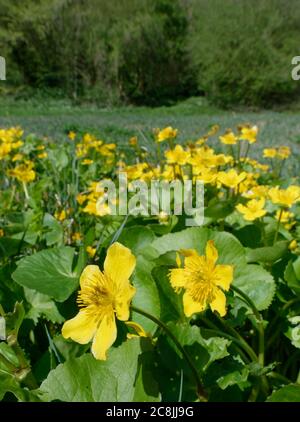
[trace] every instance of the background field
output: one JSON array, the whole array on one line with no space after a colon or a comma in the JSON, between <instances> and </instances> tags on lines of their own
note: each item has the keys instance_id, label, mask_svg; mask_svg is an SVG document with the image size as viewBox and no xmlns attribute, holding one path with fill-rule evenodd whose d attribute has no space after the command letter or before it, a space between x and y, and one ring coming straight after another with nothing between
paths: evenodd
<instances>
[{"instance_id":1,"label":"background field","mask_svg":"<svg viewBox=\"0 0 300 422\"><path fill-rule=\"evenodd\" d=\"M41 136L48 136L60 140L69 130L86 131L93 131L107 140L111 140L126 144L130 136L136 135L140 137L144 144L151 146L153 143L152 128L161 128L170 125L179 129L179 139L184 140L197 138L204 134L211 125L220 124L222 133L227 128L234 128L237 124L244 123L258 124L260 131L259 142L257 148L273 145L292 145L296 153L300 151L300 113L296 111L275 111L263 110L254 112L248 111L231 111L219 109L209 105L201 98L193 98L169 107L164 106L155 108L145 107L134 107L98 108L92 105L80 106L75 106L67 100L63 101L52 100L45 102L0 100L0 126L21 125L27 132L31 132Z\"/></svg>"}]
</instances>

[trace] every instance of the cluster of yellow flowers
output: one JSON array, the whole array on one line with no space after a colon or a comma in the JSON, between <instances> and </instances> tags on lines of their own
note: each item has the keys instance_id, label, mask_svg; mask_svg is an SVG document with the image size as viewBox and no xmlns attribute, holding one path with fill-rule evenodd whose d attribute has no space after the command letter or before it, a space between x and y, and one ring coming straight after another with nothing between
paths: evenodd
<instances>
[{"instance_id":1,"label":"cluster of yellow flowers","mask_svg":"<svg viewBox=\"0 0 300 422\"><path fill-rule=\"evenodd\" d=\"M219 136L219 141L230 148L229 153L218 153L206 142L218 132L219 128L216 124L209 132L194 142L190 141L184 146L174 143L179 131L170 126L154 132L157 145L157 152L156 161L146 156L144 151L138 146L138 137L130 138L129 145L134 148L138 162L128 165L123 161L118 162L118 171L126 172L129 182L136 180L142 180L149 183L152 179L171 181L175 179L184 179L200 180L207 186L218 190L218 195L222 197L226 196L237 202L236 209L243 216L246 221L252 221L264 217L267 213L266 205L268 200L283 209L288 208L300 200L300 188L296 186L291 186L286 189L281 189L277 186L262 185L259 180L261 176L266 174L270 168L268 164L261 163L248 157L249 147L257 141L258 127L249 125L238 125L236 134L230 128L223 135ZM97 183L92 183L88 189L88 193L79 195L77 199L80 204L87 202L82 211L98 216L110 214L109 206L102 205L101 209L97 209L97 200L104 195ZM263 156L268 158L272 155L269 151L275 151L274 155L284 161L292 153L288 146L281 147L264 150ZM161 146L164 141L169 146L162 151ZM283 214L279 211L276 218L283 218Z\"/></svg>"},{"instance_id":2,"label":"cluster of yellow flowers","mask_svg":"<svg viewBox=\"0 0 300 422\"><path fill-rule=\"evenodd\" d=\"M13 128L5 129L0 129L0 160L4 160L3 159L8 157L12 153L23 145L23 141L21 139L23 135L23 130L18 127L11 127Z\"/></svg>"},{"instance_id":3,"label":"cluster of yellow flowers","mask_svg":"<svg viewBox=\"0 0 300 422\"><path fill-rule=\"evenodd\" d=\"M106 158L107 165L113 163L114 158L115 154L116 144L112 143L104 143L104 141L98 139L93 135L89 133L85 133L82 137L81 141L76 144L76 154L78 158L84 158L82 162L83 165L88 165L93 163L93 159L89 158L86 158L89 154L93 154L93 152L97 153ZM76 133L71 131L68 135L69 139L74 140L76 139Z\"/></svg>"}]
</instances>

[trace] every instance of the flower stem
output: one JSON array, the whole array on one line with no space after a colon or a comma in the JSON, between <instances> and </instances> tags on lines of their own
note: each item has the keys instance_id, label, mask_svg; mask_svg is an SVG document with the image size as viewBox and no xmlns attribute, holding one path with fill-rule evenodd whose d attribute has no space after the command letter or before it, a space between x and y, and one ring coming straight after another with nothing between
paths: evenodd
<instances>
[{"instance_id":1,"label":"flower stem","mask_svg":"<svg viewBox=\"0 0 300 422\"><path fill-rule=\"evenodd\" d=\"M263 320L259 312L254 304L250 298L241 290L235 286L232 285L231 287L233 291L234 291L241 296L244 301L245 302L249 305L253 312L257 320L257 325L256 327L259 335L258 356L258 361L263 367L264 365L264 353L265 349L264 332Z\"/></svg>"},{"instance_id":2,"label":"flower stem","mask_svg":"<svg viewBox=\"0 0 300 422\"><path fill-rule=\"evenodd\" d=\"M275 234L273 242L273 244L274 246L276 242L278 237L279 229L281 220L283 213L283 208L281 208L279 216L277 225Z\"/></svg>"},{"instance_id":3,"label":"flower stem","mask_svg":"<svg viewBox=\"0 0 300 422\"><path fill-rule=\"evenodd\" d=\"M207 401L207 394L204 389L197 369L194 364L189 355L172 332L162 321L145 311L140 309L135 306L130 306L133 311L142 315L156 323L159 327L163 329L176 346L188 364L194 376L196 382L198 395L202 401Z\"/></svg>"}]
</instances>

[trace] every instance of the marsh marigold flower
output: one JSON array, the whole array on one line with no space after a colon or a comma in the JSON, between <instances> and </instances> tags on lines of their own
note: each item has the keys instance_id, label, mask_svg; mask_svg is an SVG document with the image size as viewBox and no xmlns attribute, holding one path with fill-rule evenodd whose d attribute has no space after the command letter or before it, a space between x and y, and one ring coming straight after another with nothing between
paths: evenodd
<instances>
[{"instance_id":1,"label":"marsh marigold flower","mask_svg":"<svg viewBox=\"0 0 300 422\"><path fill-rule=\"evenodd\" d=\"M243 172L239 175L235 169L232 169L227 172L219 172L218 175L218 181L223 185L229 188L235 189L247 176L247 172Z\"/></svg>"},{"instance_id":2,"label":"marsh marigold flower","mask_svg":"<svg viewBox=\"0 0 300 422\"><path fill-rule=\"evenodd\" d=\"M243 216L246 221L253 221L258 218L262 217L268 212L264 209L265 203L265 199L263 198L259 198L261 199L253 199L249 201L248 201L246 205L240 204L237 205L236 208Z\"/></svg>"},{"instance_id":3,"label":"marsh marigold flower","mask_svg":"<svg viewBox=\"0 0 300 422\"><path fill-rule=\"evenodd\" d=\"M251 144L256 142L257 138L258 131L258 127L256 126L251 126L253 127L248 126L245 126L241 127L241 133L239 139L248 141Z\"/></svg>"},{"instance_id":4,"label":"marsh marigold flower","mask_svg":"<svg viewBox=\"0 0 300 422\"><path fill-rule=\"evenodd\" d=\"M298 186L292 185L285 189L281 189L277 186L269 190L269 196L272 202L275 204L281 205L281 206L289 208L294 204L299 201L300 201L300 187Z\"/></svg>"},{"instance_id":5,"label":"marsh marigold flower","mask_svg":"<svg viewBox=\"0 0 300 422\"><path fill-rule=\"evenodd\" d=\"M129 278L134 270L136 263L136 258L128 248L116 242L109 247L104 264L104 272L100 271L99 267L94 265L88 265L82 273L80 280L80 290L78 296L78 303L81 308L79 312L73 319L66 321L62 329L62 333L63 337L71 339L81 344L86 344L93 340L91 349L93 354L96 359L105 360L107 351L111 345L115 342L117 336L116 317L122 321L128 321L130 311L129 307L136 290L129 282Z\"/></svg>"},{"instance_id":6,"label":"marsh marigold flower","mask_svg":"<svg viewBox=\"0 0 300 422\"><path fill-rule=\"evenodd\" d=\"M34 163L30 161L28 161L23 164L21 164L17 166L13 169L8 170L7 174L12 177L17 179L17 180L21 182L28 183L34 181L36 177L36 173L33 169L34 167Z\"/></svg>"},{"instance_id":7,"label":"marsh marigold flower","mask_svg":"<svg viewBox=\"0 0 300 422\"><path fill-rule=\"evenodd\" d=\"M232 131L228 131L227 133L222 136L219 137L219 139L223 144L228 145L233 145L237 143L238 139Z\"/></svg>"},{"instance_id":8,"label":"marsh marigold flower","mask_svg":"<svg viewBox=\"0 0 300 422\"><path fill-rule=\"evenodd\" d=\"M265 148L263 151L263 157L266 158L275 158L277 154L277 152L276 148Z\"/></svg>"},{"instance_id":9,"label":"marsh marigold flower","mask_svg":"<svg viewBox=\"0 0 300 422\"><path fill-rule=\"evenodd\" d=\"M176 145L176 146L173 150L169 150L165 152L165 155L169 164L175 164L184 165L186 164L189 157L189 153L184 150L181 145Z\"/></svg>"},{"instance_id":10,"label":"marsh marigold flower","mask_svg":"<svg viewBox=\"0 0 300 422\"><path fill-rule=\"evenodd\" d=\"M158 132L156 140L159 142L163 142L164 140L176 138L178 131L177 129L174 129L170 126L163 129Z\"/></svg>"},{"instance_id":11,"label":"marsh marigold flower","mask_svg":"<svg viewBox=\"0 0 300 422\"><path fill-rule=\"evenodd\" d=\"M171 270L169 275L171 285L177 292L184 288L183 300L184 312L187 317L191 317L194 313L203 312L209 305L212 311L216 311L223 317L226 313L226 297L223 291L228 291L233 279L233 265L216 265L218 258L218 252L212 240L208 240L206 247L206 256L199 256L195 250L187 250L183 251L184 259L184 267Z\"/></svg>"}]
</instances>

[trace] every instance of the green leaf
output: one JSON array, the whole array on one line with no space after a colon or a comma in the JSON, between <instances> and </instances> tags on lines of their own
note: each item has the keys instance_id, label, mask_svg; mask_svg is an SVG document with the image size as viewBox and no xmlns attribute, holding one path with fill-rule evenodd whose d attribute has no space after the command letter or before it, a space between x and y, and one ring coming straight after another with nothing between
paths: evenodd
<instances>
[{"instance_id":1,"label":"green leaf","mask_svg":"<svg viewBox=\"0 0 300 422\"><path fill-rule=\"evenodd\" d=\"M182 295L177 294L171 286L168 276L169 269L166 267L155 267L152 273L157 285L158 289L159 296L161 308L161 320L166 321L177 320L184 316L183 311L182 299Z\"/></svg>"},{"instance_id":2,"label":"green leaf","mask_svg":"<svg viewBox=\"0 0 300 422\"><path fill-rule=\"evenodd\" d=\"M298 257L295 261L291 260L289 262L285 270L284 274L284 278L287 282L288 286L297 294L300 294L300 257Z\"/></svg>"},{"instance_id":3,"label":"green leaf","mask_svg":"<svg viewBox=\"0 0 300 422\"><path fill-rule=\"evenodd\" d=\"M244 293L248 295L255 305L258 310L261 311L267 309L270 305L273 299L275 293L276 285L272 275L259 265L252 264L246 266L239 270L235 276L233 283L236 287L240 288Z\"/></svg>"},{"instance_id":4,"label":"green leaf","mask_svg":"<svg viewBox=\"0 0 300 422\"><path fill-rule=\"evenodd\" d=\"M6 373L1 373L0 371L0 401L2 400L5 394L9 392L15 395L15 397L21 401L25 401L24 394L24 393L19 384L16 380L13 375Z\"/></svg>"},{"instance_id":5,"label":"green leaf","mask_svg":"<svg viewBox=\"0 0 300 422\"><path fill-rule=\"evenodd\" d=\"M47 213L46 213L44 217L43 224L44 227L48 228L48 232L45 235L46 242L47 246L51 246L55 244L59 245L63 243L63 229L61 224L51 215Z\"/></svg>"},{"instance_id":6,"label":"green leaf","mask_svg":"<svg viewBox=\"0 0 300 422\"><path fill-rule=\"evenodd\" d=\"M267 402L300 402L300 385L298 384L289 384L272 393L272 394L267 400Z\"/></svg>"},{"instance_id":7,"label":"green leaf","mask_svg":"<svg viewBox=\"0 0 300 422\"><path fill-rule=\"evenodd\" d=\"M118 240L121 243L131 249L134 255L139 255L144 253L149 245L154 241L156 237L152 231L148 227L142 226L135 226L128 228L124 228Z\"/></svg>"},{"instance_id":8,"label":"green leaf","mask_svg":"<svg viewBox=\"0 0 300 422\"><path fill-rule=\"evenodd\" d=\"M6 237L0 237L0 258L9 257L10 257L17 254L22 242L20 240L12 238Z\"/></svg>"},{"instance_id":9,"label":"green leaf","mask_svg":"<svg viewBox=\"0 0 300 422\"><path fill-rule=\"evenodd\" d=\"M209 205L205 210L205 216L208 217L212 218L214 220L224 219L226 217L234 211L235 207L234 202L233 204L232 200L228 201L221 201L217 198L214 198L214 199L210 201Z\"/></svg>"},{"instance_id":10,"label":"green leaf","mask_svg":"<svg viewBox=\"0 0 300 422\"><path fill-rule=\"evenodd\" d=\"M196 249L200 254L204 254L207 241L211 239L215 241L215 245L218 251L219 255L218 263L233 265L237 267L246 264L245 252L243 247L237 239L232 235L228 233L214 231L206 228L192 227L179 232L168 234L156 239L152 244L152 247L157 251L160 256L170 251L175 251L181 249Z\"/></svg>"},{"instance_id":11,"label":"green leaf","mask_svg":"<svg viewBox=\"0 0 300 422\"><path fill-rule=\"evenodd\" d=\"M41 385L40 390L45 401L59 400L69 402L120 402L133 401L135 394L135 385L138 366L138 359L141 352L141 343L140 339L133 339L125 342L117 348L110 350L107 361L98 361L90 354L86 354L78 358L72 358L66 362L50 372L46 380Z\"/></svg>"},{"instance_id":12,"label":"green leaf","mask_svg":"<svg viewBox=\"0 0 300 422\"><path fill-rule=\"evenodd\" d=\"M26 313L26 318L31 319L37 324L39 318L43 317L50 321L54 323L63 323L64 319L61 314L60 314L54 301L48 296L31 289L24 287L24 294L27 301L31 306L30 310Z\"/></svg>"},{"instance_id":13,"label":"green leaf","mask_svg":"<svg viewBox=\"0 0 300 422\"><path fill-rule=\"evenodd\" d=\"M153 375L155 364L155 360L152 351L145 351L139 357L139 366L137 375L135 383L135 388L133 400L135 402L145 402L150 401L157 402L161 400L161 396L159 390L158 382L154 379Z\"/></svg>"},{"instance_id":14,"label":"green leaf","mask_svg":"<svg viewBox=\"0 0 300 422\"><path fill-rule=\"evenodd\" d=\"M152 269L154 264L145 259L143 256L138 256L136 268L134 275L132 279L132 283L136 288L136 294L133 299L133 305L134 305L143 310L148 312L154 316L160 319L160 303L158 290L155 282L151 274ZM147 318L134 312L133 313L132 319L137 322L141 324L142 326L147 332L153 333L157 330L157 325L153 322Z\"/></svg>"},{"instance_id":15,"label":"green leaf","mask_svg":"<svg viewBox=\"0 0 300 422\"><path fill-rule=\"evenodd\" d=\"M288 241L279 241L281 242L277 242L274 246L263 247L261 248L251 249L247 249L247 261L248 263L257 262L274 262L278 260L284 256L288 251L288 247L289 243Z\"/></svg>"},{"instance_id":16,"label":"green leaf","mask_svg":"<svg viewBox=\"0 0 300 422\"><path fill-rule=\"evenodd\" d=\"M75 251L75 249L70 247L61 247L41 251L31 256L21 259L17 264L17 268L12 275L13 278L16 282L25 287L36 290L37 292L42 293L60 302L65 301L73 292L77 288L79 281L79 274L72 269Z\"/></svg>"},{"instance_id":17,"label":"green leaf","mask_svg":"<svg viewBox=\"0 0 300 422\"><path fill-rule=\"evenodd\" d=\"M204 353L202 353L202 356L197 354L195 360L199 367L199 363L202 365L201 370L207 369L209 365L213 362L224 358L229 355L227 348L231 343L231 341L220 337L211 337L207 339L203 337L202 332L200 328L196 326L192 326L187 323L175 323L171 322L173 323L168 323L168 327L176 337L179 341L181 345L186 346L191 346L196 343L204 349Z\"/></svg>"},{"instance_id":18,"label":"green leaf","mask_svg":"<svg viewBox=\"0 0 300 422\"><path fill-rule=\"evenodd\" d=\"M5 318L1 316L0 317L0 341L2 341L6 339L6 325Z\"/></svg>"},{"instance_id":19,"label":"green leaf","mask_svg":"<svg viewBox=\"0 0 300 422\"><path fill-rule=\"evenodd\" d=\"M7 337L11 335L15 336L17 339L19 330L23 322L25 316L25 312L23 304L17 302L15 305L13 312L10 312L5 314L6 326L6 335Z\"/></svg>"}]
</instances>

